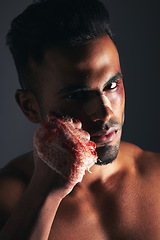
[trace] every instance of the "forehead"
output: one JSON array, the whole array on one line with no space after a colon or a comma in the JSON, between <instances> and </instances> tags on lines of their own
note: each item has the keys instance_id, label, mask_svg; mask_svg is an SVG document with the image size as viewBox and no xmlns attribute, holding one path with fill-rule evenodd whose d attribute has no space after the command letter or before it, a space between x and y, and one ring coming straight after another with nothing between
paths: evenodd
<instances>
[{"instance_id":1,"label":"forehead","mask_svg":"<svg viewBox=\"0 0 160 240\"><path fill-rule=\"evenodd\" d=\"M55 82L57 88L65 87L69 84L92 84L92 85L104 77L109 79L113 75L120 71L119 58L117 50L113 42L108 35L104 35L106 36L87 42L87 43L77 47L56 49L50 49L46 51L42 65L38 67L39 77L44 81L48 83L51 82Z\"/></svg>"}]
</instances>

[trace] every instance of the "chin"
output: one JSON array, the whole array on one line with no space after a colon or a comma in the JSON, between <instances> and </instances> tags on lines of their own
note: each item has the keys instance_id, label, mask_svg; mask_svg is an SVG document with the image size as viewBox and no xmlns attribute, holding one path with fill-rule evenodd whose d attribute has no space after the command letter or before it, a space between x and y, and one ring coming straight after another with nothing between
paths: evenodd
<instances>
[{"instance_id":1,"label":"chin","mask_svg":"<svg viewBox=\"0 0 160 240\"><path fill-rule=\"evenodd\" d=\"M113 162L117 157L119 150L120 146L120 141L115 145L107 145L106 143L106 145L102 147L99 147L95 150L97 151L98 159L96 164L99 165L105 165Z\"/></svg>"}]
</instances>

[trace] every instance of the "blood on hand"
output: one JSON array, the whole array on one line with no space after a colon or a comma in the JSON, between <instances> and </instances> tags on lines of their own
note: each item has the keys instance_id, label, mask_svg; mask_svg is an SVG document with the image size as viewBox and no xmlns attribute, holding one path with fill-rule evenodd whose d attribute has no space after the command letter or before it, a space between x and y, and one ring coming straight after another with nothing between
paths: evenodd
<instances>
[{"instance_id":1,"label":"blood on hand","mask_svg":"<svg viewBox=\"0 0 160 240\"><path fill-rule=\"evenodd\" d=\"M71 118L66 118L60 119L54 116L48 118L46 121L42 122L36 130L34 136L34 146L37 153L40 158L53 169L60 174L69 181L73 183L81 182L86 170L91 168L95 164L97 160L96 145L94 142L90 141L86 138L83 130L75 127L76 126Z\"/></svg>"}]
</instances>

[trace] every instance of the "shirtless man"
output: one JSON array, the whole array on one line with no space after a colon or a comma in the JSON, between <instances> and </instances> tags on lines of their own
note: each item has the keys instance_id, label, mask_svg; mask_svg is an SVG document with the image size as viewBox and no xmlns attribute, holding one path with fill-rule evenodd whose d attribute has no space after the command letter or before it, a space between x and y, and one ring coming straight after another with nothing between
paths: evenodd
<instances>
[{"instance_id":1,"label":"shirtless man","mask_svg":"<svg viewBox=\"0 0 160 240\"><path fill-rule=\"evenodd\" d=\"M82 181L73 173L72 179L63 176L64 171L63 166L59 173L53 169L55 165L55 157L58 151L60 164L68 156L74 161L78 161L77 156L72 154L78 145L71 150L64 146L62 152L57 146L56 150L51 149L53 156L49 167L44 153L43 161L37 150L36 142L34 151L14 159L1 170L0 187L0 216L1 226L0 239L5 240L37 240L85 240L156 240L160 239L160 154L145 151L134 145L124 142L120 143L124 114L125 97L118 53L109 28L109 22L107 10L96 0L71 0L67 1L61 0L43 0L34 4L14 21L7 38L8 44L12 52L17 68L22 89L16 91L16 99L26 117L33 123L40 123L40 126L47 121L47 116L55 116L59 119L68 116L73 119L72 125L79 137L79 144L84 141L88 144L90 140L95 142L98 160L90 169L91 173L87 171L81 173L81 163L78 169ZM85 143L82 148L81 156L86 160ZM38 142L42 146L42 153L45 142ZM44 147L50 149L50 143ZM70 140L75 137L74 132Z\"/></svg>"}]
</instances>

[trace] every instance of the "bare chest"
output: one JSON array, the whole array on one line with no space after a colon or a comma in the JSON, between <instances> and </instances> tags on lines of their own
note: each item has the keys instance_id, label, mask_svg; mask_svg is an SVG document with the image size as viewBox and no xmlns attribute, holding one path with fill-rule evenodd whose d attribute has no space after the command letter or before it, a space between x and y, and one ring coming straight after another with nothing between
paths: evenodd
<instances>
[{"instance_id":1,"label":"bare chest","mask_svg":"<svg viewBox=\"0 0 160 240\"><path fill-rule=\"evenodd\" d=\"M102 186L100 184L98 189L96 185L96 192L91 188L89 193L87 192L82 193L74 198L67 197L61 204L58 210L50 235L49 240L58 240L62 239L71 240L86 240L90 239L95 240L136 240L151 240L160 239L160 184L158 183L153 185L152 181L146 182L133 181L122 185L117 183L117 186Z\"/></svg>"}]
</instances>

